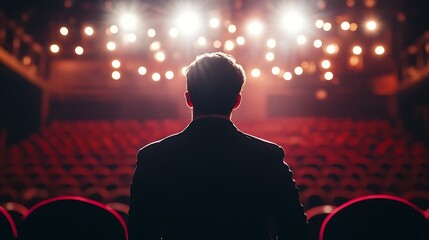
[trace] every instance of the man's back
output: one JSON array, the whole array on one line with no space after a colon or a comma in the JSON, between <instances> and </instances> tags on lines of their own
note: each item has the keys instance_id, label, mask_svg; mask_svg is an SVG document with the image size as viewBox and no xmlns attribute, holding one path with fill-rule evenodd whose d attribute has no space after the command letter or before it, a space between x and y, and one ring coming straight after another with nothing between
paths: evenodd
<instances>
[{"instance_id":1,"label":"man's back","mask_svg":"<svg viewBox=\"0 0 429 240\"><path fill-rule=\"evenodd\" d=\"M147 146L139 151L137 166L131 189L131 203L129 223L130 239L162 239L166 240L183 239L232 239L261 240L270 239L270 233L280 239L306 239L308 232L305 216L289 168L283 164L283 150L277 145L240 133L228 119L204 118L193 121L183 132Z\"/></svg>"}]
</instances>

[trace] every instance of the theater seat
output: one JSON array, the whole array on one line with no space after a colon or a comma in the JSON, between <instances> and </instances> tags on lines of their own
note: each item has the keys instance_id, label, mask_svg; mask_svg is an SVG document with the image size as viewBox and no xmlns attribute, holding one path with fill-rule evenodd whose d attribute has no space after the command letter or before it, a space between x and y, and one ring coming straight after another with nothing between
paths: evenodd
<instances>
[{"instance_id":1,"label":"theater seat","mask_svg":"<svg viewBox=\"0 0 429 240\"><path fill-rule=\"evenodd\" d=\"M126 226L120 215L112 209L101 203L81 197L71 196L62 196L49 199L39 203L29 210L28 214L23 219L18 230L18 240L32 240L36 239L51 240L56 240L60 239L65 240L93 240L97 239L110 240L127 240L127 235Z\"/></svg>"},{"instance_id":2,"label":"theater seat","mask_svg":"<svg viewBox=\"0 0 429 240\"><path fill-rule=\"evenodd\" d=\"M326 217L322 225L320 235L320 240L341 240L345 239L352 240L406 240L410 239L417 240L425 240L429 239L428 230L429 232L429 224L426 219L423 211L408 201L398 197L387 195L371 195L357 198L343 204Z\"/></svg>"},{"instance_id":3,"label":"theater seat","mask_svg":"<svg viewBox=\"0 0 429 240\"><path fill-rule=\"evenodd\" d=\"M305 211L309 225L310 229L310 234L311 240L319 240L319 237L320 229L324 219L337 207L333 205L320 205L322 206L317 206L312 208Z\"/></svg>"},{"instance_id":4,"label":"theater seat","mask_svg":"<svg viewBox=\"0 0 429 240\"><path fill-rule=\"evenodd\" d=\"M7 210L0 206L0 239L3 240L12 240L16 238L17 234L17 230L14 222L12 218L7 211Z\"/></svg>"}]
</instances>

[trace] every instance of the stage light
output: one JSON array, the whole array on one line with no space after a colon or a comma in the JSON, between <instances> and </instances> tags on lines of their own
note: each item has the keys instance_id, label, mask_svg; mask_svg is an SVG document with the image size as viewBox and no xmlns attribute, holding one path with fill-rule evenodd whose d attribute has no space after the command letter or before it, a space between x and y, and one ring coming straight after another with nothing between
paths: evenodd
<instances>
[{"instance_id":1,"label":"stage light","mask_svg":"<svg viewBox=\"0 0 429 240\"><path fill-rule=\"evenodd\" d=\"M355 23L351 23L350 26L350 31L354 32L357 31L358 27L359 26Z\"/></svg>"},{"instance_id":2,"label":"stage light","mask_svg":"<svg viewBox=\"0 0 429 240\"><path fill-rule=\"evenodd\" d=\"M138 74L144 76L142 75L146 75L147 71L147 70L144 66L140 66L138 69Z\"/></svg>"},{"instance_id":3,"label":"stage light","mask_svg":"<svg viewBox=\"0 0 429 240\"><path fill-rule=\"evenodd\" d=\"M235 25L231 24L228 26L228 32L233 33L235 33L237 29Z\"/></svg>"},{"instance_id":4,"label":"stage light","mask_svg":"<svg viewBox=\"0 0 429 240\"><path fill-rule=\"evenodd\" d=\"M119 28L115 25L111 25L109 29L109 31L113 34L117 34L119 32Z\"/></svg>"},{"instance_id":5,"label":"stage light","mask_svg":"<svg viewBox=\"0 0 429 240\"><path fill-rule=\"evenodd\" d=\"M292 33L296 33L304 28L304 19L301 13L300 13L296 11L290 11L284 15L282 22L282 25L287 32Z\"/></svg>"},{"instance_id":6,"label":"stage light","mask_svg":"<svg viewBox=\"0 0 429 240\"><path fill-rule=\"evenodd\" d=\"M272 48L271 49L276 47L276 40L271 38L269 39L268 39L266 44L268 48Z\"/></svg>"},{"instance_id":7,"label":"stage light","mask_svg":"<svg viewBox=\"0 0 429 240\"><path fill-rule=\"evenodd\" d=\"M360 62L360 58L357 56L351 56L349 59L349 65L354 67L358 66Z\"/></svg>"},{"instance_id":8,"label":"stage light","mask_svg":"<svg viewBox=\"0 0 429 240\"><path fill-rule=\"evenodd\" d=\"M260 69L256 68L255 68L251 70L251 76L255 78L256 78L260 77L261 73Z\"/></svg>"},{"instance_id":9,"label":"stage light","mask_svg":"<svg viewBox=\"0 0 429 240\"><path fill-rule=\"evenodd\" d=\"M294 69L294 73L297 75L299 75L303 74L303 68L299 66Z\"/></svg>"},{"instance_id":10,"label":"stage light","mask_svg":"<svg viewBox=\"0 0 429 240\"><path fill-rule=\"evenodd\" d=\"M91 36L94 34L94 29L90 26L86 26L88 27L85 27L84 31L86 35Z\"/></svg>"},{"instance_id":11,"label":"stage light","mask_svg":"<svg viewBox=\"0 0 429 240\"><path fill-rule=\"evenodd\" d=\"M280 68L276 66L274 66L271 70L271 71L273 75L277 75L280 74Z\"/></svg>"},{"instance_id":12,"label":"stage light","mask_svg":"<svg viewBox=\"0 0 429 240\"><path fill-rule=\"evenodd\" d=\"M328 60L323 60L321 63L321 67L325 69L329 69L331 66L331 62Z\"/></svg>"},{"instance_id":13,"label":"stage light","mask_svg":"<svg viewBox=\"0 0 429 240\"><path fill-rule=\"evenodd\" d=\"M164 61L166 57L164 52L159 52L155 53L155 58L157 61L162 62Z\"/></svg>"},{"instance_id":14,"label":"stage light","mask_svg":"<svg viewBox=\"0 0 429 240\"><path fill-rule=\"evenodd\" d=\"M328 94L326 90L322 89L318 89L315 93L315 98L319 100L325 100L327 98ZM329 213L331 212L326 212Z\"/></svg>"},{"instance_id":15,"label":"stage light","mask_svg":"<svg viewBox=\"0 0 429 240\"><path fill-rule=\"evenodd\" d=\"M80 46L77 46L75 49L75 53L78 55L82 55L84 53L84 49Z\"/></svg>"},{"instance_id":16,"label":"stage light","mask_svg":"<svg viewBox=\"0 0 429 240\"><path fill-rule=\"evenodd\" d=\"M121 75L119 71L113 71L112 74L112 78L115 80L119 80L121 76Z\"/></svg>"},{"instance_id":17,"label":"stage light","mask_svg":"<svg viewBox=\"0 0 429 240\"><path fill-rule=\"evenodd\" d=\"M326 53L331 54L336 54L338 51L339 50L338 45L334 44L329 44L326 48Z\"/></svg>"},{"instance_id":18,"label":"stage light","mask_svg":"<svg viewBox=\"0 0 429 240\"><path fill-rule=\"evenodd\" d=\"M64 36L67 36L69 32L70 31L66 28L68 27L61 27L60 30L60 34Z\"/></svg>"},{"instance_id":19,"label":"stage light","mask_svg":"<svg viewBox=\"0 0 429 240\"><path fill-rule=\"evenodd\" d=\"M217 18L211 18L209 22L210 27L213 28L218 28L220 24L220 20Z\"/></svg>"},{"instance_id":20,"label":"stage light","mask_svg":"<svg viewBox=\"0 0 429 240\"><path fill-rule=\"evenodd\" d=\"M245 38L242 36L240 36L236 38L236 41L238 45L244 45L245 43Z\"/></svg>"},{"instance_id":21,"label":"stage light","mask_svg":"<svg viewBox=\"0 0 429 240\"><path fill-rule=\"evenodd\" d=\"M297 43L301 45L305 44L306 42L307 41L305 36L303 35L299 35L296 39Z\"/></svg>"},{"instance_id":22,"label":"stage light","mask_svg":"<svg viewBox=\"0 0 429 240\"><path fill-rule=\"evenodd\" d=\"M159 50L161 47L161 43L159 41L155 41L153 42L149 45L149 49L153 52Z\"/></svg>"},{"instance_id":23,"label":"stage light","mask_svg":"<svg viewBox=\"0 0 429 240\"><path fill-rule=\"evenodd\" d=\"M216 39L213 43L214 48L220 48L222 45L221 41L217 40Z\"/></svg>"},{"instance_id":24,"label":"stage light","mask_svg":"<svg viewBox=\"0 0 429 240\"><path fill-rule=\"evenodd\" d=\"M362 52L363 51L361 47L359 46L354 46L352 49L353 54L358 55L360 55Z\"/></svg>"},{"instance_id":25,"label":"stage light","mask_svg":"<svg viewBox=\"0 0 429 240\"><path fill-rule=\"evenodd\" d=\"M351 25L350 24L349 22L345 21L341 23L341 29L345 31L349 30Z\"/></svg>"},{"instance_id":26,"label":"stage light","mask_svg":"<svg viewBox=\"0 0 429 240\"><path fill-rule=\"evenodd\" d=\"M353 7L355 4L355 0L347 0L346 3L347 6L349 7ZM327 213L329 213L328 211Z\"/></svg>"},{"instance_id":27,"label":"stage light","mask_svg":"<svg viewBox=\"0 0 429 240\"><path fill-rule=\"evenodd\" d=\"M205 46L207 41L206 42L206 38L202 37L199 37L197 41L198 45L203 46Z\"/></svg>"},{"instance_id":28,"label":"stage light","mask_svg":"<svg viewBox=\"0 0 429 240\"><path fill-rule=\"evenodd\" d=\"M161 79L161 75L158 73L156 72L152 74L152 80L155 81L159 81Z\"/></svg>"},{"instance_id":29,"label":"stage light","mask_svg":"<svg viewBox=\"0 0 429 240\"><path fill-rule=\"evenodd\" d=\"M132 43L136 42L137 38L136 34L134 33L129 33L127 34L126 34L125 38L128 42Z\"/></svg>"},{"instance_id":30,"label":"stage light","mask_svg":"<svg viewBox=\"0 0 429 240\"><path fill-rule=\"evenodd\" d=\"M50 47L50 51L53 53L58 53L60 50L59 46L56 44L52 44Z\"/></svg>"},{"instance_id":31,"label":"stage light","mask_svg":"<svg viewBox=\"0 0 429 240\"><path fill-rule=\"evenodd\" d=\"M116 59L112 61L112 67L115 68L119 68L121 65L120 61Z\"/></svg>"},{"instance_id":32,"label":"stage light","mask_svg":"<svg viewBox=\"0 0 429 240\"><path fill-rule=\"evenodd\" d=\"M114 51L116 48L116 43L111 41L110 41L106 44L106 48L110 51Z\"/></svg>"},{"instance_id":33,"label":"stage light","mask_svg":"<svg viewBox=\"0 0 429 240\"><path fill-rule=\"evenodd\" d=\"M180 31L185 33L188 34L193 34L198 30L199 26L199 22L200 22L197 16L194 12L189 11L185 11L177 20L177 26L180 30Z\"/></svg>"},{"instance_id":34,"label":"stage light","mask_svg":"<svg viewBox=\"0 0 429 240\"><path fill-rule=\"evenodd\" d=\"M137 20L136 16L135 16L131 14L124 14L120 19L121 26L126 30L132 30L136 29L137 25Z\"/></svg>"},{"instance_id":35,"label":"stage light","mask_svg":"<svg viewBox=\"0 0 429 240\"><path fill-rule=\"evenodd\" d=\"M165 77L169 80L173 79L174 75L175 74L171 71L168 71L165 73Z\"/></svg>"},{"instance_id":36,"label":"stage light","mask_svg":"<svg viewBox=\"0 0 429 240\"><path fill-rule=\"evenodd\" d=\"M152 38L156 36L156 31L153 29L148 29L147 33L148 37Z\"/></svg>"},{"instance_id":37,"label":"stage light","mask_svg":"<svg viewBox=\"0 0 429 240\"><path fill-rule=\"evenodd\" d=\"M374 51L376 55L383 55L385 52L385 48L383 46L379 45L375 47Z\"/></svg>"},{"instance_id":38,"label":"stage light","mask_svg":"<svg viewBox=\"0 0 429 240\"><path fill-rule=\"evenodd\" d=\"M173 38L174 38L178 37L179 33L178 29L176 28L171 28L169 31L169 35Z\"/></svg>"},{"instance_id":39,"label":"stage light","mask_svg":"<svg viewBox=\"0 0 429 240\"><path fill-rule=\"evenodd\" d=\"M263 30L263 24L260 22L255 20L251 22L250 22L247 28L247 30L250 35L257 36L261 34L262 34Z\"/></svg>"},{"instance_id":40,"label":"stage light","mask_svg":"<svg viewBox=\"0 0 429 240\"><path fill-rule=\"evenodd\" d=\"M270 52L267 52L265 56L266 60L269 61L273 61L275 57L274 53Z\"/></svg>"},{"instance_id":41,"label":"stage light","mask_svg":"<svg viewBox=\"0 0 429 240\"><path fill-rule=\"evenodd\" d=\"M319 19L315 21L315 24L316 28L320 28L319 29L323 28L324 24L324 21Z\"/></svg>"},{"instance_id":42,"label":"stage light","mask_svg":"<svg viewBox=\"0 0 429 240\"><path fill-rule=\"evenodd\" d=\"M284 80L289 81L292 79L292 73L290 72L285 72L283 75Z\"/></svg>"},{"instance_id":43,"label":"stage light","mask_svg":"<svg viewBox=\"0 0 429 240\"><path fill-rule=\"evenodd\" d=\"M370 20L366 22L365 25L367 29L367 30L371 31L375 31L377 28L377 22L373 20Z\"/></svg>"},{"instance_id":44,"label":"stage light","mask_svg":"<svg viewBox=\"0 0 429 240\"><path fill-rule=\"evenodd\" d=\"M324 22L323 29L325 31L330 31L332 28L332 24L328 22L326 22L325 24Z\"/></svg>"},{"instance_id":45,"label":"stage light","mask_svg":"<svg viewBox=\"0 0 429 240\"><path fill-rule=\"evenodd\" d=\"M313 43L313 45L315 48L319 48L322 47L322 43L323 44L321 40L320 39L316 39Z\"/></svg>"},{"instance_id":46,"label":"stage light","mask_svg":"<svg viewBox=\"0 0 429 240\"><path fill-rule=\"evenodd\" d=\"M374 0L365 0L364 2L365 6L369 8L373 8L376 4L376 1Z\"/></svg>"},{"instance_id":47,"label":"stage light","mask_svg":"<svg viewBox=\"0 0 429 240\"><path fill-rule=\"evenodd\" d=\"M324 78L329 81L333 79L333 73L331 72L327 72L324 74Z\"/></svg>"},{"instance_id":48,"label":"stage light","mask_svg":"<svg viewBox=\"0 0 429 240\"><path fill-rule=\"evenodd\" d=\"M224 45L224 49L227 51L232 51L235 47L235 45L233 41L231 40L227 40Z\"/></svg>"}]
</instances>

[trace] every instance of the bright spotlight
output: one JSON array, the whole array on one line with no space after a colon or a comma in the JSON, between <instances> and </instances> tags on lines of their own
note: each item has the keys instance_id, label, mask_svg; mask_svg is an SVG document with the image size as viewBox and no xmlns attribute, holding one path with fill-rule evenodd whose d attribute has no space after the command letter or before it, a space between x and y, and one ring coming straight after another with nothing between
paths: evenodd
<instances>
[{"instance_id":1,"label":"bright spotlight","mask_svg":"<svg viewBox=\"0 0 429 240\"><path fill-rule=\"evenodd\" d=\"M329 44L326 48L326 52L329 54L336 54L338 51L339 50L338 45L334 44Z\"/></svg>"},{"instance_id":2,"label":"bright spotlight","mask_svg":"<svg viewBox=\"0 0 429 240\"><path fill-rule=\"evenodd\" d=\"M303 35L299 35L296 39L297 43L301 45L305 44L307 40L305 36Z\"/></svg>"},{"instance_id":3,"label":"bright spotlight","mask_svg":"<svg viewBox=\"0 0 429 240\"><path fill-rule=\"evenodd\" d=\"M295 33L302 29L304 25L304 19L302 15L298 12L292 11L294 12L289 12L284 15L282 22L282 24L286 31L290 32L291 33Z\"/></svg>"},{"instance_id":4,"label":"bright spotlight","mask_svg":"<svg viewBox=\"0 0 429 240\"><path fill-rule=\"evenodd\" d=\"M271 38L267 40L267 44L266 42L268 48L272 48L271 49L276 47L276 40Z\"/></svg>"},{"instance_id":5,"label":"bright spotlight","mask_svg":"<svg viewBox=\"0 0 429 240\"><path fill-rule=\"evenodd\" d=\"M210 27L213 28L218 28L220 25L220 20L217 18L211 18L209 22Z\"/></svg>"},{"instance_id":6,"label":"bright spotlight","mask_svg":"<svg viewBox=\"0 0 429 240\"><path fill-rule=\"evenodd\" d=\"M90 26L88 26L84 28L84 31L86 35L91 36L94 34L94 29Z\"/></svg>"},{"instance_id":7,"label":"bright spotlight","mask_svg":"<svg viewBox=\"0 0 429 240\"><path fill-rule=\"evenodd\" d=\"M50 47L50 51L53 53L58 53L60 50L59 46L56 44L52 44Z\"/></svg>"},{"instance_id":8,"label":"bright spotlight","mask_svg":"<svg viewBox=\"0 0 429 240\"><path fill-rule=\"evenodd\" d=\"M322 47L322 43L323 44L321 40L320 39L316 39L313 43L313 45L315 48L319 48Z\"/></svg>"},{"instance_id":9,"label":"bright spotlight","mask_svg":"<svg viewBox=\"0 0 429 240\"><path fill-rule=\"evenodd\" d=\"M240 37L237 37L236 41L238 45L244 45L245 43L245 38L242 36L238 36Z\"/></svg>"},{"instance_id":10,"label":"bright spotlight","mask_svg":"<svg viewBox=\"0 0 429 240\"><path fill-rule=\"evenodd\" d=\"M82 55L84 53L84 49L80 46L77 46L75 49L75 53L78 55Z\"/></svg>"},{"instance_id":11,"label":"bright spotlight","mask_svg":"<svg viewBox=\"0 0 429 240\"><path fill-rule=\"evenodd\" d=\"M116 48L116 43L111 41L110 41L106 44L106 48L110 51L114 51Z\"/></svg>"},{"instance_id":12,"label":"bright spotlight","mask_svg":"<svg viewBox=\"0 0 429 240\"><path fill-rule=\"evenodd\" d=\"M152 51L158 51L161 47L161 43L159 41L155 41L153 42L149 45L149 49Z\"/></svg>"},{"instance_id":13,"label":"bright spotlight","mask_svg":"<svg viewBox=\"0 0 429 240\"><path fill-rule=\"evenodd\" d=\"M324 78L329 81L333 79L333 73L331 72L327 72L324 74Z\"/></svg>"},{"instance_id":14,"label":"bright spotlight","mask_svg":"<svg viewBox=\"0 0 429 240\"><path fill-rule=\"evenodd\" d=\"M322 68L327 69L329 69L331 66L331 62L328 60L323 60L321 63Z\"/></svg>"},{"instance_id":15,"label":"bright spotlight","mask_svg":"<svg viewBox=\"0 0 429 240\"><path fill-rule=\"evenodd\" d=\"M164 61L166 57L164 52L157 52L155 55L155 59L160 62L163 62Z\"/></svg>"},{"instance_id":16,"label":"bright spotlight","mask_svg":"<svg viewBox=\"0 0 429 240\"><path fill-rule=\"evenodd\" d=\"M186 72L187 68L186 66L181 68L181 73L185 76L186 76Z\"/></svg>"},{"instance_id":17,"label":"bright spotlight","mask_svg":"<svg viewBox=\"0 0 429 240\"><path fill-rule=\"evenodd\" d=\"M361 47L359 46L354 46L352 49L353 54L358 55L360 55L362 52L363 51Z\"/></svg>"},{"instance_id":18,"label":"bright spotlight","mask_svg":"<svg viewBox=\"0 0 429 240\"><path fill-rule=\"evenodd\" d=\"M165 73L165 77L169 80L173 79L174 75L173 71L168 71Z\"/></svg>"},{"instance_id":19,"label":"bright spotlight","mask_svg":"<svg viewBox=\"0 0 429 240\"><path fill-rule=\"evenodd\" d=\"M252 21L248 26L248 28L247 29L249 34L256 36L262 34L263 30L263 24L261 22L257 21Z\"/></svg>"},{"instance_id":20,"label":"bright spotlight","mask_svg":"<svg viewBox=\"0 0 429 240\"><path fill-rule=\"evenodd\" d=\"M227 40L224 45L224 49L227 51L232 51L235 47L235 45L233 41L231 40Z\"/></svg>"},{"instance_id":21,"label":"bright spotlight","mask_svg":"<svg viewBox=\"0 0 429 240\"><path fill-rule=\"evenodd\" d=\"M367 30L371 31L375 31L377 28L377 22L373 20L369 20L371 21L367 21L365 25L367 29Z\"/></svg>"},{"instance_id":22,"label":"bright spotlight","mask_svg":"<svg viewBox=\"0 0 429 240\"><path fill-rule=\"evenodd\" d=\"M235 33L237 29L238 28L234 25L232 24L228 26L228 32L233 33Z\"/></svg>"},{"instance_id":23,"label":"bright spotlight","mask_svg":"<svg viewBox=\"0 0 429 240\"><path fill-rule=\"evenodd\" d=\"M70 31L66 28L68 27L61 27L60 30L60 34L64 36L67 36L69 32Z\"/></svg>"},{"instance_id":24,"label":"bright spotlight","mask_svg":"<svg viewBox=\"0 0 429 240\"><path fill-rule=\"evenodd\" d=\"M274 53L270 52L266 53L265 57L267 61L273 61L275 57Z\"/></svg>"},{"instance_id":25,"label":"bright spotlight","mask_svg":"<svg viewBox=\"0 0 429 240\"><path fill-rule=\"evenodd\" d=\"M349 22L345 21L341 23L341 29L345 31L349 30L351 26Z\"/></svg>"},{"instance_id":26,"label":"bright spotlight","mask_svg":"<svg viewBox=\"0 0 429 240\"><path fill-rule=\"evenodd\" d=\"M260 77L261 73L260 69L256 68L255 68L251 70L251 73L252 77L256 78Z\"/></svg>"},{"instance_id":27,"label":"bright spotlight","mask_svg":"<svg viewBox=\"0 0 429 240\"><path fill-rule=\"evenodd\" d=\"M137 38L136 34L134 33L127 33L125 37L128 42L132 43L136 42Z\"/></svg>"},{"instance_id":28,"label":"bright spotlight","mask_svg":"<svg viewBox=\"0 0 429 240\"><path fill-rule=\"evenodd\" d=\"M112 67L115 68L119 68L121 65L120 61L116 59L112 61Z\"/></svg>"},{"instance_id":29,"label":"bright spotlight","mask_svg":"<svg viewBox=\"0 0 429 240\"><path fill-rule=\"evenodd\" d=\"M276 66L272 68L272 73L273 75L277 75L280 74L280 68Z\"/></svg>"},{"instance_id":30,"label":"bright spotlight","mask_svg":"<svg viewBox=\"0 0 429 240\"><path fill-rule=\"evenodd\" d=\"M139 75L143 75L141 76L146 75L147 71L147 70L144 66L140 66L138 69L138 71Z\"/></svg>"},{"instance_id":31,"label":"bright spotlight","mask_svg":"<svg viewBox=\"0 0 429 240\"><path fill-rule=\"evenodd\" d=\"M131 14L125 14L121 17L120 22L121 24L124 29L128 30L132 30L136 29L137 25L137 20L136 16L135 16Z\"/></svg>"},{"instance_id":32,"label":"bright spotlight","mask_svg":"<svg viewBox=\"0 0 429 240\"><path fill-rule=\"evenodd\" d=\"M326 22L325 24L324 22L323 29L325 31L330 31L332 28L332 24L328 22Z\"/></svg>"},{"instance_id":33,"label":"bright spotlight","mask_svg":"<svg viewBox=\"0 0 429 240\"><path fill-rule=\"evenodd\" d=\"M148 37L152 38L156 36L156 32L155 29L151 29L153 28L149 29L148 29L147 33Z\"/></svg>"},{"instance_id":34,"label":"bright spotlight","mask_svg":"<svg viewBox=\"0 0 429 240\"><path fill-rule=\"evenodd\" d=\"M161 79L161 75L158 73L156 72L152 74L152 80L155 81L159 81Z\"/></svg>"},{"instance_id":35,"label":"bright spotlight","mask_svg":"<svg viewBox=\"0 0 429 240\"><path fill-rule=\"evenodd\" d=\"M290 72L286 72L283 74L283 78L287 81L290 81L292 78L292 73Z\"/></svg>"},{"instance_id":36,"label":"bright spotlight","mask_svg":"<svg viewBox=\"0 0 429 240\"><path fill-rule=\"evenodd\" d=\"M179 33L178 29L176 28L171 28L169 31L169 35L173 38L174 38L178 37Z\"/></svg>"},{"instance_id":37,"label":"bright spotlight","mask_svg":"<svg viewBox=\"0 0 429 240\"><path fill-rule=\"evenodd\" d=\"M113 34L117 34L119 30L119 28L115 25L111 25L109 29L109 31Z\"/></svg>"},{"instance_id":38,"label":"bright spotlight","mask_svg":"<svg viewBox=\"0 0 429 240\"><path fill-rule=\"evenodd\" d=\"M295 68L294 71L296 75L300 75L303 74L303 68L299 66Z\"/></svg>"},{"instance_id":39,"label":"bright spotlight","mask_svg":"<svg viewBox=\"0 0 429 240\"><path fill-rule=\"evenodd\" d=\"M321 29L324 25L324 21L319 19L315 21L315 25L317 29L318 28Z\"/></svg>"},{"instance_id":40,"label":"bright spotlight","mask_svg":"<svg viewBox=\"0 0 429 240\"><path fill-rule=\"evenodd\" d=\"M115 80L119 80L121 76L120 72L118 71L113 71L111 76L113 76L111 77Z\"/></svg>"},{"instance_id":41,"label":"bright spotlight","mask_svg":"<svg viewBox=\"0 0 429 240\"><path fill-rule=\"evenodd\" d=\"M190 11L186 11L188 12L184 12L177 20L177 25L181 32L187 33L188 34L192 34L196 32L198 30L199 26L199 22L200 22L196 14Z\"/></svg>"},{"instance_id":42,"label":"bright spotlight","mask_svg":"<svg viewBox=\"0 0 429 240\"><path fill-rule=\"evenodd\" d=\"M380 46L376 46L374 50L375 54L378 55L383 55L385 52L385 48L383 46L379 45Z\"/></svg>"},{"instance_id":43,"label":"bright spotlight","mask_svg":"<svg viewBox=\"0 0 429 240\"><path fill-rule=\"evenodd\" d=\"M198 38L197 42L199 46L205 46L207 41L206 42L206 38L201 36L201 37Z\"/></svg>"},{"instance_id":44,"label":"bright spotlight","mask_svg":"<svg viewBox=\"0 0 429 240\"><path fill-rule=\"evenodd\" d=\"M213 43L213 47L218 48L219 48L223 45L222 44L220 40L215 40Z\"/></svg>"}]
</instances>

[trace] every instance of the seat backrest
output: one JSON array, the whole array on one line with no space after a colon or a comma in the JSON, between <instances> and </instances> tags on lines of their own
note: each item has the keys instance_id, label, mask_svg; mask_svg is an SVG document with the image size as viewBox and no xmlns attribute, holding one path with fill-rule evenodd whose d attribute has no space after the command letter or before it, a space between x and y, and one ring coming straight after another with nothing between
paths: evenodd
<instances>
[{"instance_id":1,"label":"seat backrest","mask_svg":"<svg viewBox=\"0 0 429 240\"><path fill-rule=\"evenodd\" d=\"M60 196L43 201L31 208L23 219L18 230L18 240L52 240L56 239L69 240L77 239L82 240L92 240L97 239L110 240L127 240L127 233L125 223L118 213L109 207L105 205L95 201L81 197L73 196Z\"/></svg>"},{"instance_id":2,"label":"seat backrest","mask_svg":"<svg viewBox=\"0 0 429 240\"><path fill-rule=\"evenodd\" d=\"M305 213L307 216L307 220L309 224L310 230L310 234L311 240L318 240L319 238L320 229L324 219L337 207L333 205L321 205L312 208L305 211Z\"/></svg>"},{"instance_id":3,"label":"seat backrest","mask_svg":"<svg viewBox=\"0 0 429 240\"><path fill-rule=\"evenodd\" d=\"M17 230L14 222L12 218L7 211L7 210L0 206L0 239L3 240L12 240L16 238L17 234Z\"/></svg>"},{"instance_id":4,"label":"seat backrest","mask_svg":"<svg viewBox=\"0 0 429 240\"><path fill-rule=\"evenodd\" d=\"M409 239L418 240L428 239L429 224L424 215L423 211L408 201L399 197L387 195L370 195L357 198L347 202L337 208L330 214L326 218L323 222L320 233L320 240L338 240L342 239L355 240L361 239L370 240L405 240Z\"/></svg>"}]
</instances>

